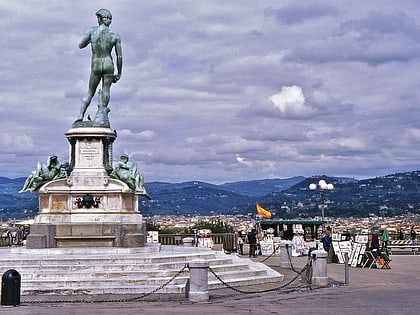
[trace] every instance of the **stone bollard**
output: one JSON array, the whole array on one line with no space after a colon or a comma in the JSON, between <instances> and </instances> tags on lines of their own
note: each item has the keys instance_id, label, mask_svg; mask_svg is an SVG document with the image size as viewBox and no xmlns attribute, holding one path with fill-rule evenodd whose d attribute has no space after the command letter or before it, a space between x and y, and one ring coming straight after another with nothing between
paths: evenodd
<instances>
[{"instance_id":1,"label":"stone bollard","mask_svg":"<svg viewBox=\"0 0 420 315\"><path fill-rule=\"evenodd\" d=\"M194 239L191 237L185 237L187 238L183 238L182 243L183 241L183 246L186 247L193 247L193 245Z\"/></svg>"},{"instance_id":2,"label":"stone bollard","mask_svg":"<svg viewBox=\"0 0 420 315\"><path fill-rule=\"evenodd\" d=\"M208 285L208 274L209 264L207 261L200 259L196 260L192 260L189 264L190 275L189 292L188 296L190 302L205 302L209 300Z\"/></svg>"},{"instance_id":3,"label":"stone bollard","mask_svg":"<svg viewBox=\"0 0 420 315\"><path fill-rule=\"evenodd\" d=\"M280 243L280 267L283 268L291 269L292 268L291 264L292 250L291 245L291 241L281 240Z\"/></svg>"},{"instance_id":4,"label":"stone bollard","mask_svg":"<svg viewBox=\"0 0 420 315\"><path fill-rule=\"evenodd\" d=\"M328 254L326 251L322 250L315 250L311 252L312 262L312 266L313 270L312 275L312 284L318 286L327 286L328 284L327 267L327 260Z\"/></svg>"}]
</instances>

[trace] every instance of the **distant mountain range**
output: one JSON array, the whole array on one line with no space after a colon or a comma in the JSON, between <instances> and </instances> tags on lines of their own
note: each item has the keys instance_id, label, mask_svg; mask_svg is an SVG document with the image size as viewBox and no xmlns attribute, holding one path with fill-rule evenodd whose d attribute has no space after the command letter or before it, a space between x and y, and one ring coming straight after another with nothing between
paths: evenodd
<instances>
[{"instance_id":1,"label":"distant mountain range","mask_svg":"<svg viewBox=\"0 0 420 315\"><path fill-rule=\"evenodd\" d=\"M334 190L325 192L326 216L338 216L342 217L375 215L392 216L408 213L420 213L420 171L414 171L383 176L370 179L360 180L323 176L314 176L307 178L301 176L284 179L269 179L241 181L216 185L198 181L194 181L178 183L150 182L145 185L152 200L140 199L140 207L142 214L147 216L168 214L189 215L238 214L255 213L255 203L259 203L274 213L274 217L288 218L320 216L319 206L322 202L320 190L312 191L308 189L310 183L317 183L321 178L334 185ZM20 219L35 216L38 210L38 195L29 193L18 194L26 178L20 178L12 179L0 176L0 220L6 220L12 218Z\"/></svg>"}]
</instances>

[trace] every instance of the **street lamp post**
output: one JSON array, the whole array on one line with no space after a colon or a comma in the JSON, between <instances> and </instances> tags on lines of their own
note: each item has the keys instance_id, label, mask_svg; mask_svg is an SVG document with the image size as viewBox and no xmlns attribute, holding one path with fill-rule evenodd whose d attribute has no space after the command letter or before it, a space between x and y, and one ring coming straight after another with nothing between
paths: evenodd
<instances>
[{"instance_id":1,"label":"street lamp post","mask_svg":"<svg viewBox=\"0 0 420 315\"><path fill-rule=\"evenodd\" d=\"M197 229L193 229L194 237L194 246L197 247L198 247L198 231Z\"/></svg>"},{"instance_id":2,"label":"street lamp post","mask_svg":"<svg viewBox=\"0 0 420 315\"><path fill-rule=\"evenodd\" d=\"M328 183L324 180L321 180L317 183L319 184L312 183L309 185L309 189L313 191L314 191L318 188L319 188L321 197L321 201L322 217L322 221L324 221L324 210L326 206L325 202L326 200L325 195L325 191L331 191L334 189L334 185L330 183ZM322 225L324 228L324 223Z\"/></svg>"}]
</instances>

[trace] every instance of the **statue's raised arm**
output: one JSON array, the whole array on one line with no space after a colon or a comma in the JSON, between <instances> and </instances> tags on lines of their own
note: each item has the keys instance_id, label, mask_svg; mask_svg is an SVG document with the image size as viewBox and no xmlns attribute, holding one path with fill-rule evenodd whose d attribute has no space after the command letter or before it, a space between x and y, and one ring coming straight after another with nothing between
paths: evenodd
<instances>
[{"instance_id":1,"label":"statue's raised arm","mask_svg":"<svg viewBox=\"0 0 420 315\"><path fill-rule=\"evenodd\" d=\"M87 47L90 43L92 52L91 67L91 71L90 75L87 95L83 98L79 116L75 122L82 121L100 82L102 81L102 89L101 104L107 108L110 98L110 89L111 85L119 80L122 74L122 56L121 39L118 33L110 31L109 27L112 22L112 16L110 11L106 9L101 9L96 12L98 22L98 26L89 28L79 44L80 49ZM112 56L113 49L115 54L116 60L117 74L114 74L114 62Z\"/></svg>"}]
</instances>

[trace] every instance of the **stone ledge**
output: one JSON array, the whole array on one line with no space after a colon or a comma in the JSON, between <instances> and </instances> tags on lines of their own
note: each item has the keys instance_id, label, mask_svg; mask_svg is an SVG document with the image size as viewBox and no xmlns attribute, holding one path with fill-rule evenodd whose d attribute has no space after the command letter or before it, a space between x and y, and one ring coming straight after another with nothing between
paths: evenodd
<instances>
[{"instance_id":1,"label":"stone ledge","mask_svg":"<svg viewBox=\"0 0 420 315\"><path fill-rule=\"evenodd\" d=\"M55 236L56 244L57 242L57 247L96 247L113 247L114 245L115 236L89 235L83 236Z\"/></svg>"},{"instance_id":2,"label":"stone ledge","mask_svg":"<svg viewBox=\"0 0 420 315\"><path fill-rule=\"evenodd\" d=\"M61 239L60 240L83 240L100 239L115 239L115 237L114 235L106 236L86 235L82 235L80 236L55 236L56 241L57 240Z\"/></svg>"}]
</instances>

